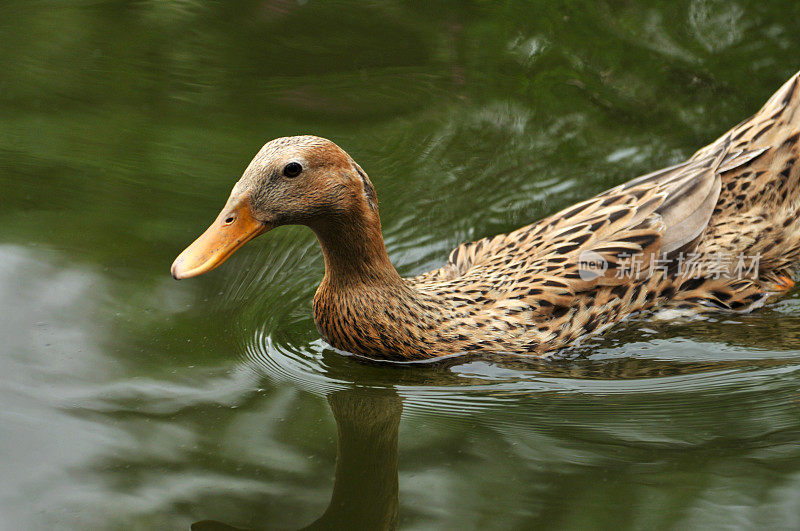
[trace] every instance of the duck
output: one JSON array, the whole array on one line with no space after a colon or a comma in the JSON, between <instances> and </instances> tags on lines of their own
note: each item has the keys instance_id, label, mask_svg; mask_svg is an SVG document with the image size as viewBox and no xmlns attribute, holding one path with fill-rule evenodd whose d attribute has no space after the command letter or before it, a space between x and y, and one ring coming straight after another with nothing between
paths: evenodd
<instances>
[{"instance_id":1,"label":"duck","mask_svg":"<svg viewBox=\"0 0 800 531\"><path fill-rule=\"evenodd\" d=\"M392 265L383 240L376 191L369 176L355 160L331 140L311 135L277 138L263 145L234 186L226 203L212 225L176 258L170 270L175 279L190 278L215 269L249 240L282 225L305 225L318 237L324 259L324 275L313 299L314 322L322 338L336 349L378 360L413 361L464 353L546 356L565 350L631 316L673 310L684 312L748 312L793 289L800 256L800 151L800 72L796 73L756 113L683 162L643 175L514 231L463 243L453 250L443 267L406 279Z\"/></svg>"}]
</instances>

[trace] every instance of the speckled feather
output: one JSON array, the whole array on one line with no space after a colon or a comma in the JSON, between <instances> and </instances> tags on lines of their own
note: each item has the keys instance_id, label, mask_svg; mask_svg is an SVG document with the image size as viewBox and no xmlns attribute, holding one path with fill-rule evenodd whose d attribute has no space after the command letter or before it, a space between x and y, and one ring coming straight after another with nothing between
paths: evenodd
<instances>
[{"instance_id":1,"label":"speckled feather","mask_svg":"<svg viewBox=\"0 0 800 531\"><path fill-rule=\"evenodd\" d=\"M791 286L800 253L798 137L800 133L800 90L796 74L754 115L681 164L643 176L516 231L459 245L442 268L397 283L363 282L345 289L324 280L315 298L315 317L320 332L333 346L368 356L395 359L419 359L466 351L510 352L543 355L573 345L588 334L595 334L633 313L658 307L747 311ZM740 278L713 271L715 256L723 253L727 256L759 256L758 278ZM645 265L652 258L669 261L669 267L649 275L619 275L625 256L640 254ZM610 264L605 273L587 281L579 270L579 256L588 250L598 254ZM702 275L681 273L675 262L685 255L693 255Z\"/></svg>"}]
</instances>

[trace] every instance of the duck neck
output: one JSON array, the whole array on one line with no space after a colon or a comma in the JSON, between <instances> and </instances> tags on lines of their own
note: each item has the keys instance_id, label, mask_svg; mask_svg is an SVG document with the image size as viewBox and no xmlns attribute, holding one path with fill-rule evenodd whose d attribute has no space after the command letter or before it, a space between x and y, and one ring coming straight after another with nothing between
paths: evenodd
<instances>
[{"instance_id":1,"label":"duck neck","mask_svg":"<svg viewBox=\"0 0 800 531\"><path fill-rule=\"evenodd\" d=\"M377 212L370 211L367 215L354 219L328 222L321 226L312 227L322 245L325 262L325 276L314 297L314 311L315 323L322 337L333 347L369 357L401 360L426 358L436 355L432 346L438 343L438 328L445 315L445 307L438 307L432 294L419 291L415 286L401 278L390 262L383 242Z\"/></svg>"},{"instance_id":2,"label":"duck neck","mask_svg":"<svg viewBox=\"0 0 800 531\"><path fill-rule=\"evenodd\" d=\"M323 223L316 224L311 227L321 244L325 262L325 277L323 281L332 287L342 288L360 284L394 286L403 286L404 282L390 261L386 250L381 231L380 219L377 212L365 209L356 216L344 216L326 219Z\"/></svg>"}]
</instances>

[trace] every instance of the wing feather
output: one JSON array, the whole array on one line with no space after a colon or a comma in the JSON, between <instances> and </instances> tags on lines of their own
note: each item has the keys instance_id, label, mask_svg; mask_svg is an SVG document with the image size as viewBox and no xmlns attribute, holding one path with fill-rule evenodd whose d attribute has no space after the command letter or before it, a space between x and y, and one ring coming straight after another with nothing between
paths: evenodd
<instances>
[{"instance_id":1,"label":"wing feather","mask_svg":"<svg viewBox=\"0 0 800 531\"><path fill-rule=\"evenodd\" d=\"M603 285L614 285L632 281L618 274L625 259L638 254L642 264L648 265L654 256L672 259L680 252L692 250L708 224L720 193L720 168L723 163L729 167L741 160L751 160L761 153L740 152L731 157L729 151L730 139L718 143L717 149L707 155L644 175L530 225L510 233L463 244L453 250L446 266L415 278L415 283L469 283L476 292L496 291L499 283L507 291L523 283L546 300L551 299L553 303L562 303L575 293ZM586 278L578 268L581 254L589 251L598 255L608 264L608 269L595 278Z\"/></svg>"}]
</instances>

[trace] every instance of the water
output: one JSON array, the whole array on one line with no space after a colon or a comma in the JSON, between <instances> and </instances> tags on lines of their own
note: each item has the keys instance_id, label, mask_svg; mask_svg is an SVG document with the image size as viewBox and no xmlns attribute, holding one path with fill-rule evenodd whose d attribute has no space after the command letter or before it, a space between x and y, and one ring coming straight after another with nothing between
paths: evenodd
<instances>
[{"instance_id":1,"label":"water","mask_svg":"<svg viewBox=\"0 0 800 531\"><path fill-rule=\"evenodd\" d=\"M360 360L325 347L312 324L310 301L323 272L320 251L309 230L283 227L249 244L216 272L177 283L168 274L170 262L213 218L249 159L267 139L308 132L335 139L367 170L377 188L389 254L402 274L411 275L439 266L455 244L510 230L639 174L680 161L751 113L798 68L800 6L794 1L571 2L437 3L247 1L224 3L175 0L127 2L5 2L0 11L0 375L0 529L173 529L209 520L247 528L298 528L310 525L416 529L800 527L800 299L793 295L753 315L726 315L704 320L632 320L555 361L448 358L433 364L397 366Z\"/></svg>"}]
</instances>

